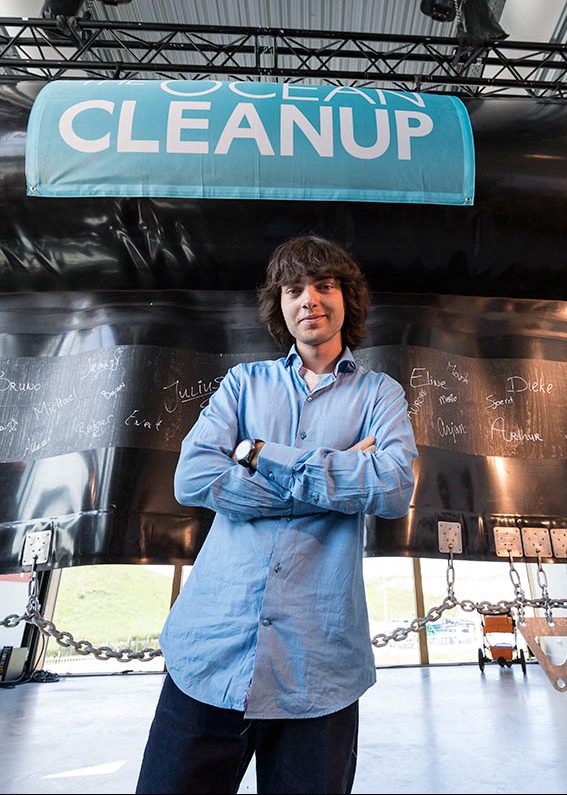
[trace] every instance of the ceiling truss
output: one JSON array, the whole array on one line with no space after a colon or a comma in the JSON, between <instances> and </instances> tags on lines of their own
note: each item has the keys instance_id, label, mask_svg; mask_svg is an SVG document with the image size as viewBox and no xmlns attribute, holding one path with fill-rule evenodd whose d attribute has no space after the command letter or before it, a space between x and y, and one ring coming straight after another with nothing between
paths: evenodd
<instances>
[{"instance_id":1,"label":"ceiling truss","mask_svg":"<svg viewBox=\"0 0 567 795\"><path fill-rule=\"evenodd\" d=\"M458 38L260 28L169 24L104 22L71 18L58 20L0 18L0 78L4 81L71 79L213 79L217 78L244 79L257 78L298 82L308 80L361 87L370 86L410 91L447 92L468 96L527 96L565 100L567 96L567 46L562 44L500 41L474 45Z\"/></svg>"}]
</instances>

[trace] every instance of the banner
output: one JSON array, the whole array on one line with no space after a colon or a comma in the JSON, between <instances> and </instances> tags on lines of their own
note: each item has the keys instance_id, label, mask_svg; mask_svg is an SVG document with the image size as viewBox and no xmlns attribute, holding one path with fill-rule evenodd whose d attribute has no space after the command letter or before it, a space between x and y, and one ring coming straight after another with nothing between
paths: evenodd
<instances>
[{"instance_id":1,"label":"banner","mask_svg":"<svg viewBox=\"0 0 567 795\"><path fill-rule=\"evenodd\" d=\"M472 205L474 198L474 146L470 122L465 106L457 97L344 86L257 82L126 80L79 81L65 80L50 82L40 91L30 114L26 144L27 195L43 197L141 196L164 197L397 202Z\"/></svg>"}]
</instances>

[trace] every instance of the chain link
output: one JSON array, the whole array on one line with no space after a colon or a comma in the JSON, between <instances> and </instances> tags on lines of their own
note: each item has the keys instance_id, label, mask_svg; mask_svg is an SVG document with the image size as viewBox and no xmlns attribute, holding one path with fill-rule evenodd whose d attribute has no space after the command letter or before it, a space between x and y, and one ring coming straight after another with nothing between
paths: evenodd
<instances>
[{"instance_id":1,"label":"chain link","mask_svg":"<svg viewBox=\"0 0 567 795\"><path fill-rule=\"evenodd\" d=\"M459 30L462 26L462 7L465 0L453 0L455 10L456 24Z\"/></svg>"},{"instance_id":2,"label":"chain link","mask_svg":"<svg viewBox=\"0 0 567 795\"><path fill-rule=\"evenodd\" d=\"M453 556L452 550L450 550L449 555L447 572L446 573L446 578L448 594L449 598L454 598L454 592L455 574Z\"/></svg>"},{"instance_id":3,"label":"chain link","mask_svg":"<svg viewBox=\"0 0 567 795\"><path fill-rule=\"evenodd\" d=\"M538 567L537 578L538 584L542 593L542 597L546 607L544 608L547 622L549 626L553 626L553 619L548 589L548 582L546 572L544 571L541 556L541 550L537 548L537 563Z\"/></svg>"},{"instance_id":4,"label":"chain link","mask_svg":"<svg viewBox=\"0 0 567 795\"><path fill-rule=\"evenodd\" d=\"M2 620L0 620L0 627L14 628L22 621L27 620L27 614L20 616L17 614L10 614Z\"/></svg>"},{"instance_id":5,"label":"chain link","mask_svg":"<svg viewBox=\"0 0 567 795\"><path fill-rule=\"evenodd\" d=\"M516 597L518 612L518 619L521 626L525 626L525 611L526 597L521 585L520 575L514 565L514 562L511 550L508 551L510 566L510 570L509 574L511 579Z\"/></svg>"}]
</instances>

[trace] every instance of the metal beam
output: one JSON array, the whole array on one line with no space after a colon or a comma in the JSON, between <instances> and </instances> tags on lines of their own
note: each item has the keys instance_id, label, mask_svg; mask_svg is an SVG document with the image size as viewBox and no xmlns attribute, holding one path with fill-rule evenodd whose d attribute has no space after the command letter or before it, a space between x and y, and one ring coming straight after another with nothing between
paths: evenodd
<instances>
[{"instance_id":1,"label":"metal beam","mask_svg":"<svg viewBox=\"0 0 567 795\"><path fill-rule=\"evenodd\" d=\"M562 44L499 41L471 47L461 38L264 28L72 20L61 24L54 20L0 18L0 80L7 81L69 79L136 79L143 78L178 79L214 79L218 77L257 78L297 81L303 80L412 91L449 92L468 96L527 96L563 99L567 96L567 46ZM491 77L483 76L484 67L490 67Z\"/></svg>"}]
</instances>

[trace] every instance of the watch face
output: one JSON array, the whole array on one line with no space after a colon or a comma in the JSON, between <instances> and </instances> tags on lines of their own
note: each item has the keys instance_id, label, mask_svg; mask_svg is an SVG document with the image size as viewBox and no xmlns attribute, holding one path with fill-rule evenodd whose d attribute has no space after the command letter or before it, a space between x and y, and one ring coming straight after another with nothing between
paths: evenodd
<instances>
[{"instance_id":1,"label":"watch face","mask_svg":"<svg viewBox=\"0 0 567 795\"><path fill-rule=\"evenodd\" d=\"M239 463L248 463L249 457L255 446L253 441L249 439L245 439L238 444L236 448L235 453L236 458Z\"/></svg>"}]
</instances>

